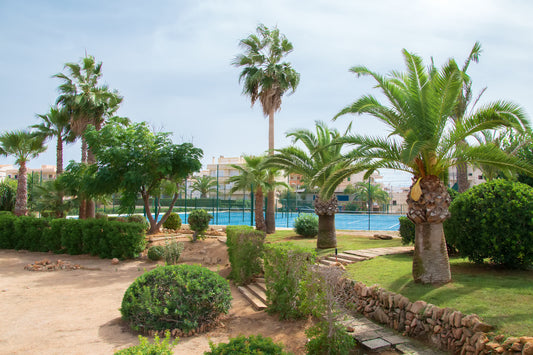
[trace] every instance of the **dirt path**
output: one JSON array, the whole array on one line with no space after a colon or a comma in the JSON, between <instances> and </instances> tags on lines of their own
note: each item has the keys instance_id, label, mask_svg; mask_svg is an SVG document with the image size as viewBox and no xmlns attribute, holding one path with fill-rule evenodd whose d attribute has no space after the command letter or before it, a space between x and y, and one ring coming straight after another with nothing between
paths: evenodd
<instances>
[{"instance_id":1,"label":"dirt path","mask_svg":"<svg viewBox=\"0 0 533 355\"><path fill-rule=\"evenodd\" d=\"M157 264L144 258L122 262L113 266L109 260L84 255L76 256L8 250L0 250L0 354L111 354L115 351L138 343L137 335L129 330L121 320L119 309L124 292L134 279L146 271L153 269ZM236 288L232 287L233 302L229 315L221 327L199 336L181 339L175 349L174 354L200 354L209 349L208 343L209 339L216 343L225 341L240 334L260 334L271 337L277 342L283 342L289 351L299 354L304 354L305 335L304 331L310 321L282 322L264 312L256 312L251 309ZM229 265L225 246L214 238L193 244L185 239L186 247L180 260L187 263L201 263L226 277ZM83 269L70 271L32 272L24 270L24 266L46 258L54 262L58 259L81 265Z\"/></svg>"}]
</instances>

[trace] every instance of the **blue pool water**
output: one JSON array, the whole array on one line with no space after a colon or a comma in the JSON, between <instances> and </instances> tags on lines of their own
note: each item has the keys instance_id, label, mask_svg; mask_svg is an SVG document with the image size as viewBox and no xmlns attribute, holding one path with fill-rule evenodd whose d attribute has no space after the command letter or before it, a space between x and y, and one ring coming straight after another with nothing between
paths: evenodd
<instances>
[{"instance_id":1,"label":"blue pool water","mask_svg":"<svg viewBox=\"0 0 533 355\"><path fill-rule=\"evenodd\" d=\"M370 214L372 215L357 213L337 213L335 216L335 223L336 229L351 230L367 230L390 231L399 229L399 214ZM208 212L214 217L210 222L211 225L254 225L255 221L251 220L251 216L250 212L236 212L221 211L216 213ZM283 227L292 228L294 224L294 220L299 214L295 212L278 212L276 215L276 227ZM189 213L185 214L186 213L179 213L183 223L188 223L187 220Z\"/></svg>"}]
</instances>

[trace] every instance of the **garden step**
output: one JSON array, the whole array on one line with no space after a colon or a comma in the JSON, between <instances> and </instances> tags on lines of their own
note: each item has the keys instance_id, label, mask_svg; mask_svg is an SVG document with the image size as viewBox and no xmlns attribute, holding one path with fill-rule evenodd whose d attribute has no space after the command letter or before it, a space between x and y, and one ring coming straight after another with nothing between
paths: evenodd
<instances>
[{"instance_id":1,"label":"garden step","mask_svg":"<svg viewBox=\"0 0 533 355\"><path fill-rule=\"evenodd\" d=\"M333 261L335 262L339 262L343 264L351 264L355 262L355 261L340 257L341 256L334 257L336 256L330 256L325 259L327 260Z\"/></svg>"},{"instance_id":2,"label":"garden step","mask_svg":"<svg viewBox=\"0 0 533 355\"><path fill-rule=\"evenodd\" d=\"M326 266L335 265L336 263L335 261L331 261L326 259L322 259L318 262Z\"/></svg>"},{"instance_id":3,"label":"garden step","mask_svg":"<svg viewBox=\"0 0 533 355\"><path fill-rule=\"evenodd\" d=\"M250 303L255 310L259 311L263 310L267 308L266 304L262 301L256 296L247 288L246 287L238 286L238 289L243 295Z\"/></svg>"},{"instance_id":4,"label":"garden step","mask_svg":"<svg viewBox=\"0 0 533 355\"><path fill-rule=\"evenodd\" d=\"M379 255L378 253L368 250L346 250L348 251L344 251L344 253L357 256L367 258L365 259L373 258Z\"/></svg>"},{"instance_id":5,"label":"garden step","mask_svg":"<svg viewBox=\"0 0 533 355\"><path fill-rule=\"evenodd\" d=\"M256 283L263 283L264 285L265 281L264 277L256 277L255 280Z\"/></svg>"},{"instance_id":6,"label":"garden step","mask_svg":"<svg viewBox=\"0 0 533 355\"><path fill-rule=\"evenodd\" d=\"M360 261L368 259L366 258L361 256L357 256L352 254L343 253L339 253L337 256L343 259L351 260L355 262Z\"/></svg>"},{"instance_id":7,"label":"garden step","mask_svg":"<svg viewBox=\"0 0 533 355\"><path fill-rule=\"evenodd\" d=\"M263 288L256 284L250 284L246 286L248 289L250 291L265 304L267 299L265 291Z\"/></svg>"},{"instance_id":8,"label":"garden step","mask_svg":"<svg viewBox=\"0 0 533 355\"><path fill-rule=\"evenodd\" d=\"M259 287L265 292L266 292L266 285L264 281L263 282L259 281L256 281L255 284Z\"/></svg>"}]
</instances>

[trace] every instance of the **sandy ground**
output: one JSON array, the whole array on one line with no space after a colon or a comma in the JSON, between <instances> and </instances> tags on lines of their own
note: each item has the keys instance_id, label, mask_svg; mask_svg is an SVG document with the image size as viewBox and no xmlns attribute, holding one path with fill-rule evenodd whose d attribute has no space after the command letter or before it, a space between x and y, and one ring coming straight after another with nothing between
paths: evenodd
<instances>
[{"instance_id":1,"label":"sandy ground","mask_svg":"<svg viewBox=\"0 0 533 355\"><path fill-rule=\"evenodd\" d=\"M85 255L75 256L7 250L0 250L0 354L111 354L115 351L138 343L137 334L133 332L122 322L119 310L124 292L134 279L146 271L153 269L157 264L144 258L122 261L117 265L112 265L110 260ZM209 349L208 341L227 342L228 338L243 334L260 334L271 337L277 342L283 342L288 350L298 354L304 353L305 337L304 331L311 321L281 322L265 312L256 312L247 303L236 288L232 286L232 307L222 326L202 335L181 339L175 349L174 354L200 354ZM194 244L184 238L186 246L180 261L187 263L201 263L224 276L230 271L225 245L213 237ZM25 265L49 258L53 263L58 259L82 266L82 269L69 271L31 272L24 269Z\"/></svg>"}]
</instances>

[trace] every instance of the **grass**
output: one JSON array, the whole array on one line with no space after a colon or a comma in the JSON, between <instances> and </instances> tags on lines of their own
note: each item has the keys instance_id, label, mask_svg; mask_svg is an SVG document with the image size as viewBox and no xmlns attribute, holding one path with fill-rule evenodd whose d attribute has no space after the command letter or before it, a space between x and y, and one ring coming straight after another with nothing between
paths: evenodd
<instances>
[{"instance_id":1,"label":"grass","mask_svg":"<svg viewBox=\"0 0 533 355\"><path fill-rule=\"evenodd\" d=\"M413 301L422 300L440 307L447 307L459 310L465 314L476 313L486 322L497 327L496 333L515 336L528 336L533 335L533 271L506 270L490 265L478 265L470 263L466 259L456 258L451 259L452 282L438 287L427 285L415 284L411 277L412 257L408 255L391 255L349 265L347 269L350 278L370 285L377 284L390 291L400 293Z\"/></svg>"},{"instance_id":2,"label":"grass","mask_svg":"<svg viewBox=\"0 0 533 355\"><path fill-rule=\"evenodd\" d=\"M371 240L368 236L343 234L343 231L337 231L337 249L339 253L345 250L354 250L375 248L384 247L390 247L401 246L401 240L397 238L390 240ZM280 230L266 237L266 242L290 242L296 245L311 249L316 249L316 238L304 238L298 235L293 230ZM330 254L334 254L335 250L333 249L322 249L317 251L318 256L322 256Z\"/></svg>"}]
</instances>

